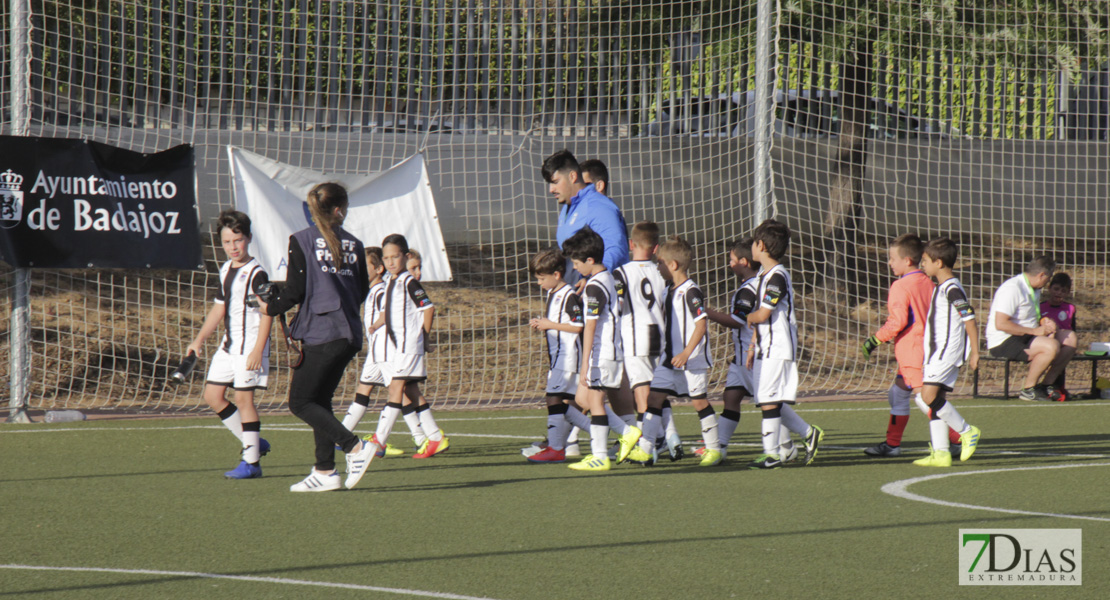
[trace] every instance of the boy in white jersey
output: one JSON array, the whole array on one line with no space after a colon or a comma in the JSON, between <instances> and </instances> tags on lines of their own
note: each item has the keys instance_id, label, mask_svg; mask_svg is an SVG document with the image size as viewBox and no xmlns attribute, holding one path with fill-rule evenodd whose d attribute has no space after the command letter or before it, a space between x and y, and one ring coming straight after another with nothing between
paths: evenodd
<instances>
[{"instance_id":1,"label":"boy in white jersey","mask_svg":"<svg viewBox=\"0 0 1110 600\"><path fill-rule=\"evenodd\" d=\"M708 321L702 292L688 275L693 256L692 247L682 238L674 236L661 245L657 253L661 273L671 284L664 304L665 326L662 361L654 371L647 410L644 416L644 438L635 457L640 464L650 465L654 463L651 453L662 430L662 406L668 396L689 397L698 413L706 448L699 466L714 466L722 461L718 442L716 414L707 399L708 371L712 364L709 354L706 334Z\"/></svg>"},{"instance_id":2,"label":"boy in white jersey","mask_svg":"<svg viewBox=\"0 0 1110 600\"><path fill-rule=\"evenodd\" d=\"M342 423L349 430L353 432L367 411L370 401L369 395L374 388L384 388L387 384L381 370L381 364L384 360L385 352L385 331L379 330L368 334L368 353L359 380L354 400L349 406ZM368 328L384 311L384 305L386 284L383 278L385 268L380 247L367 247L365 251L370 280L370 289L364 304L364 322ZM388 445L384 450L380 450L378 456L398 456L404 454L402 450Z\"/></svg>"},{"instance_id":3,"label":"boy in white jersey","mask_svg":"<svg viewBox=\"0 0 1110 600\"><path fill-rule=\"evenodd\" d=\"M217 221L222 247L228 259L219 270L219 282L215 302L196 337L189 345L186 354L201 355L205 341L223 321L225 334L219 348L210 363L204 393L205 402L218 414L224 424L242 443L242 459L236 468L224 474L229 479L245 479L261 477L260 457L269 452L269 443L260 437L260 422L254 402L254 389L266 389L268 378L269 335L273 318L260 312L254 292L258 286L268 281L268 276L259 263L248 252L251 237L251 220L246 214L232 209L220 213ZM234 390L234 405L226 401L225 396L228 386Z\"/></svg>"},{"instance_id":4,"label":"boy in white jersey","mask_svg":"<svg viewBox=\"0 0 1110 600\"><path fill-rule=\"evenodd\" d=\"M621 307L621 328L625 373L634 398L638 421L642 423L647 407L651 383L662 352L663 340L662 334L665 322L664 306L667 290L667 284L654 260L660 238L659 227L655 222L643 221L634 225L629 236L629 247L632 260L613 271ZM682 447L672 420L667 420L669 404L664 409L664 421L668 423L668 445L671 450L671 461L682 457ZM633 450L629 460L641 463L644 459L642 451Z\"/></svg>"},{"instance_id":5,"label":"boy in white jersey","mask_svg":"<svg viewBox=\"0 0 1110 600\"><path fill-rule=\"evenodd\" d=\"M394 424L403 411L403 406L416 404L422 396L418 384L426 379L425 353L433 349L429 336L434 317L435 307L418 281L407 269L409 247L406 239L401 234L391 234L384 239L382 245L384 266L390 275L386 288L383 312L367 330L372 334L382 328L385 335L385 359L382 364L383 375L387 382L388 400L380 415L376 432L370 436L368 441L376 446L376 452L385 449ZM430 409L410 413L419 419L420 429L429 433L427 441L412 458L428 458L446 449L449 443L436 423Z\"/></svg>"},{"instance_id":6,"label":"boy in white jersey","mask_svg":"<svg viewBox=\"0 0 1110 600\"><path fill-rule=\"evenodd\" d=\"M752 237L746 237L735 242L728 252L728 268L743 282L732 295L728 312L706 309L710 320L731 330L733 356L730 360L723 397L724 407L718 418L718 435L722 459L727 458L728 445L739 423L741 402L746 397L754 397L755 386L753 374L746 364L746 350L752 339L753 332L746 322L747 316L758 306L758 264L754 262L751 251ZM783 447L780 452L785 463L797 457L797 450L789 436L789 430L780 432L780 441ZM704 448L699 448L696 454L704 455Z\"/></svg>"},{"instance_id":7,"label":"boy in white jersey","mask_svg":"<svg viewBox=\"0 0 1110 600\"><path fill-rule=\"evenodd\" d=\"M609 471L610 462L606 446L610 427L620 436L617 462L624 462L642 432L636 427L629 425L619 418L608 418L605 409L606 397L611 402L617 397L623 375L623 348L619 323L620 309L613 276L602 263L605 247L601 237L587 226L577 232L564 242L563 250L577 272L587 279L584 290L584 326L579 374L580 384L587 387L585 404L590 410L591 453L580 462L569 465L573 470L596 471Z\"/></svg>"},{"instance_id":8,"label":"boy in white jersey","mask_svg":"<svg viewBox=\"0 0 1110 600\"><path fill-rule=\"evenodd\" d=\"M415 458L422 458L424 454L431 456L447 450L449 446L449 440L442 430L438 431L442 440L432 453L428 454L426 450L430 439L424 430L424 421L434 422L434 417L431 418L430 405L418 385L415 389L416 396L411 398L411 402L402 405L402 416L410 430L416 450ZM418 283L422 277L422 256L418 250L410 248L406 253L405 269ZM393 456L395 452L404 453L388 444L385 451L386 456ZM411 390L406 389L406 398Z\"/></svg>"},{"instance_id":9,"label":"boy in white jersey","mask_svg":"<svg viewBox=\"0 0 1110 600\"><path fill-rule=\"evenodd\" d=\"M953 405L946 400L946 394L953 389L959 370L966 360L972 370L978 367L978 331L974 311L964 290L952 271L958 252L956 244L946 237L928 242L920 266L927 276L936 278L937 286L932 294L925 325L923 383L922 393L917 399L918 406L930 419L931 452L929 457L914 460L915 466L948 467L953 463L950 451L949 427L960 434L961 450L960 461L969 460L976 450L981 434L980 429L965 422Z\"/></svg>"},{"instance_id":10,"label":"boy in white jersey","mask_svg":"<svg viewBox=\"0 0 1110 600\"><path fill-rule=\"evenodd\" d=\"M573 422L583 429L589 429L589 421L577 408L566 404L574 399L579 380L578 371L581 349L581 334L584 326L581 300L572 287L564 281L566 258L557 248L540 251L530 262L530 271L539 285L548 295L544 316L531 319L529 325L535 330L544 332L549 362L549 369L545 391L547 406L547 447L527 457L530 463L560 463L566 460L566 442Z\"/></svg>"},{"instance_id":11,"label":"boy in white jersey","mask_svg":"<svg viewBox=\"0 0 1110 600\"><path fill-rule=\"evenodd\" d=\"M809 465L814 460L824 433L819 427L808 425L792 408L797 396L798 376L797 370L798 342L792 282L786 268L779 262L789 247L791 232L785 224L769 219L758 226L753 234L752 257L762 268L757 291L758 307L748 315L747 322L755 331L746 359L746 364L753 371L756 401L762 410L761 430L764 454L748 465L753 469L775 469L783 465L783 427L802 436L805 441L806 453L804 464Z\"/></svg>"}]
</instances>

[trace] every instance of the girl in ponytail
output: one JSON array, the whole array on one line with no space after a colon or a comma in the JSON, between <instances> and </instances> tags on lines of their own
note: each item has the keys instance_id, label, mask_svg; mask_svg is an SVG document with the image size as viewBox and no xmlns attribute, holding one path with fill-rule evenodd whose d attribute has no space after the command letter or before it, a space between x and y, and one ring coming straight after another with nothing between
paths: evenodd
<instances>
[{"instance_id":1,"label":"girl in ponytail","mask_svg":"<svg viewBox=\"0 0 1110 600\"><path fill-rule=\"evenodd\" d=\"M307 201L310 213L320 234L326 242L334 262L339 265L338 257L342 257L340 240L336 231L344 222L347 212L349 203L346 189L341 184L328 182L319 184L313 187L308 194Z\"/></svg>"}]
</instances>

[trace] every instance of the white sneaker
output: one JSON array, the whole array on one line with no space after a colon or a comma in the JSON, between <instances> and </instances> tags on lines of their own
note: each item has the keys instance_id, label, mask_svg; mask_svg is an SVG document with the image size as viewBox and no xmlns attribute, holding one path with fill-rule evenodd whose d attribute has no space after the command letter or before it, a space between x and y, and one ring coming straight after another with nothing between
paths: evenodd
<instances>
[{"instance_id":1,"label":"white sneaker","mask_svg":"<svg viewBox=\"0 0 1110 600\"><path fill-rule=\"evenodd\" d=\"M356 452L346 454L347 472L347 477L345 481L345 487L349 489L353 488L360 480L365 473L379 448L378 444L375 436L374 441L366 442L362 442L362 449Z\"/></svg>"},{"instance_id":2,"label":"white sneaker","mask_svg":"<svg viewBox=\"0 0 1110 600\"><path fill-rule=\"evenodd\" d=\"M572 443L568 443L565 448L565 457L581 457L579 442L574 442Z\"/></svg>"},{"instance_id":3,"label":"white sneaker","mask_svg":"<svg viewBox=\"0 0 1110 600\"><path fill-rule=\"evenodd\" d=\"M291 492L323 492L336 490L341 488L339 475L337 473L327 474L322 474L313 470L307 478L289 487Z\"/></svg>"}]
</instances>

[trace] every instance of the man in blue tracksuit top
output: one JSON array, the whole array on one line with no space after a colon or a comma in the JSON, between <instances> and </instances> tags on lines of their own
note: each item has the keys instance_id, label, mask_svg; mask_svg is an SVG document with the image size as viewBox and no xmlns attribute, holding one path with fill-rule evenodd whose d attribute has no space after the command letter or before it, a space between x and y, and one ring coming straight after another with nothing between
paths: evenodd
<instances>
[{"instance_id":1,"label":"man in blue tracksuit top","mask_svg":"<svg viewBox=\"0 0 1110 600\"><path fill-rule=\"evenodd\" d=\"M602 237L605 246L603 263L610 272L630 260L626 224L619 209L613 201L595 189L594 185L583 182L577 160L568 150L562 150L545 159L541 171L544 178L549 184L549 192L556 196L560 205L557 233L557 242L560 248L565 241L582 228L588 226ZM568 269L568 275L573 271Z\"/></svg>"}]
</instances>

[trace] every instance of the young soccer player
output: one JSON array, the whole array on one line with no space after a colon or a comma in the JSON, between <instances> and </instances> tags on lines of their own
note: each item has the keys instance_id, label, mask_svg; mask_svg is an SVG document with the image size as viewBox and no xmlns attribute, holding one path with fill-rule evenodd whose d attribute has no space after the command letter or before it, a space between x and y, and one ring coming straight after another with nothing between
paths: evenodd
<instances>
[{"instance_id":1,"label":"young soccer player","mask_svg":"<svg viewBox=\"0 0 1110 600\"><path fill-rule=\"evenodd\" d=\"M655 222L644 221L634 225L629 236L629 245L632 261L615 269L616 288L621 304L621 329L625 371L634 399L638 420L642 422L648 403L651 383L659 363L663 344L662 333L665 322L664 307L667 285L653 259L659 245L659 227ZM637 462L648 460L656 448L644 448L645 441L641 437L641 448L632 450L629 460ZM682 444L671 442L671 448L679 448L671 454L673 460L678 459Z\"/></svg>"},{"instance_id":2,"label":"young soccer player","mask_svg":"<svg viewBox=\"0 0 1110 600\"><path fill-rule=\"evenodd\" d=\"M637 450L635 459L642 464L649 465L654 463L651 453L661 432L662 404L668 396L689 397L698 413L706 448L699 466L712 466L721 463L716 414L706 398L708 383L708 371L712 364L709 354L706 334L707 326L704 298L700 288L688 275L693 256L692 247L682 238L674 236L661 245L657 253L661 274L671 284L664 305L665 325L663 359L653 373L647 410L644 416L644 441Z\"/></svg>"},{"instance_id":3,"label":"young soccer player","mask_svg":"<svg viewBox=\"0 0 1110 600\"><path fill-rule=\"evenodd\" d=\"M430 410L430 405L418 386L415 388L417 396L410 403L402 405L402 416L410 430L416 450L416 455L424 454L429 438L424 430L422 422L435 418L423 413ZM422 277L422 257L419 251L410 248L406 253L405 269L418 283ZM448 450L449 440L440 429L439 433L443 440L432 455ZM392 456L391 451L395 453L400 449L393 448L388 443L385 451L387 456ZM413 456L417 458L423 458L420 456Z\"/></svg>"},{"instance_id":4,"label":"young soccer player","mask_svg":"<svg viewBox=\"0 0 1110 600\"><path fill-rule=\"evenodd\" d=\"M406 269L417 281L421 281L422 273L421 267L422 263L422 255L415 249L410 249L407 254L406 265Z\"/></svg>"},{"instance_id":5,"label":"young soccer player","mask_svg":"<svg viewBox=\"0 0 1110 600\"><path fill-rule=\"evenodd\" d=\"M586 388L586 404L590 410L591 453L580 462L571 464L572 470L605 471L611 469L606 447L610 426L620 436L617 462L623 462L641 435L640 428L628 425L619 418L608 418L605 409L606 397L611 402L616 399L623 375L623 353L621 332L619 324L620 310L613 276L603 263L605 247L602 237L588 227L584 227L564 242L563 249L576 271L586 279L584 298L584 325L579 380Z\"/></svg>"},{"instance_id":6,"label":"young soccer player","mask_svg":"<svg viewBox=\"0 0 1110 600\"><path fill-rule=\"evenodd\" d=\"M921 393L922 379L924 320L934 288L933 282L919 267L924 247L922 240L915 234L905 234L893 240L888 247L888 265L896 279L889 289L887 304L888 317L883 326L863 343L861 351L866 361L881 344L893 341L898 371L887 395L891 409L885 441L864 450L865 454L874 457L895 457L901 454L900 444L910 415L910 397Z\"/></svg>"},{"instance_id":7,"label":"young soccer player","mask_svg":"<svg viewBox=\"0 0 1110 600\"><path fill-rule=\"evenodd\" d=\"M724 407L718 419L718 435L722 459L727 458L728 445L739 423L741 402L746 397L753 397L755 389L752 372L746 365L745 352L752 339L752 330L747 323L747 317L757 306L758 266L751 257L752 238L748 237L735 241L728 253L728 268L741 280L741 285L732 296L729 313L710 309L706 311L710 320L731 330L734 355L729 364L723 397ZM787 431L780 434L780 440L785 447L779 451L785 463L797 457L797 450ZM704 454L704 448L700 448L697 453Z\"/></svg>"},{"instance_id":8,"label":"young soccer player","mask_svg":"<svg viewBox=\"0 0 1110 600\"><path fill-rule=\"evenodd\" d=\"M385 353L385 340L384 331L380 330L368 334L369 350L359 380L354 400L350 405L342 423L349 430L353 432L367 411L370 401L369 394L376 388L384 388L386 384L381 368ZM383 276L385 272L381 247L367 247L365 251L371 287L364 304L364 323L368 326L376 321L383 312L386 286ZM378 456L398 456L404 454L401 449L388 445L384 450L380 450Z\"/></svg>"},{"instance_id":9,"label":"young soccer player","mask_svg":"<svg viewBox=\"0 0 1110 600\"><path fill-rule=\"evenodd\" d=\"M768 218L753 232L752 257L762 267L757 294L759 307L748 315L746 322L756 330L747 352L746 363L754 373L755 398L762 411L762 437L764 454L748 465L753 469L774 469L782 466L781 439L782 426L803 437L806 450L804 465L812 464L824 435L820 427L808 425L792 408L796 400L798 380L797 366L798 348L797 329L792 282L788 272L780 261L788 249L791 235L789 228L783 223Z\"/></svg>"},{"instance_id":10,"label":"young soccer player","mask_svg":"<svg viewBox=\"0 0 1110 600\"><path fill-rule=\"evenodd\" d=\"M390 277L386 287L383 311L369 329L372 333L383 328L385 336L385 359L382 364L383 375L387 381L388 401L380 415L376 431L367 441L379 451L387 447L388 438L397 419L408 405L417 405L416 410L406 413L406 421L415 420L410 426L416 425L424 432L428 432L426 441L413 458L428 458L447 449L449 442L437 425L430 409L425 402L421 411L419 383L426 380L425 353L433 349L429 337L434 317L435 307L418 281L406 269L409 249L407 241L401 234L391 234L384 239L382 245L384 266Z\"/></svg>"},{"instance_id":11,"label":"young soccer player","mask_svg":"<svg viewBox=\"0 0 1110 600\"><path fill-rule=\"evenodd\" d=\"M273 318L261 312L254 298L255 287L268 281L268 276L256 259L251 257L248 250L251 239L251 220L246 214L235 210L224 210L216 220L223 250L228 259L219 270L219 282L214 303L196 337L189 345L186 353L202 354L205 340L224 322L225 330L220 346L210 363L203 398L241 443L242 458L238 466L224 475L231 479L245 479L261 477L260 457L269 452L269 443L260 437L260 421L254 402L254 390L267 388L268 379L269 335ZM234 405L225 399L227 387L234 389Z\"/></svg>"},{"instance_id":12,"label":"young soccer player","mask_svg":"<svg viewBox=\"0 0 1110 600\"><path fill-rule=\"evenodd\" d=\"M937 278L937 285L932 295L927 315L924 336L924 355L923 392L916 399L918 406L930 419L931 452L929 457L915 460L914 464L919 466L948 467L952 465L948 429L959 431L961 438L961 461L969 460L977 448L981 433L978 427L967 424L952 404L946 400L946 394L954 388L960 366L966 361L973 371L978 365L978 331L974 312L964 290L952 271L958 252L956 244L946 237L930 241L925 249L921 265L926 275Z\"/></svg>"},{"instance_id":13,"label":"young soccer player","mask_svg":"<svg viewBox=\"0 0 1110 600\"><path fill-rule=\"evenodd\" d=\"M1073 349L1078 346L1076 318L1077 309L1075 305L1067 301L1071 294L1072 286L1072 279L1067 273L1059 272L1054 274L1048 286L1048 299L1040 304L1040 312L1046 318L1050 319L1056 323L1058 338L1062 337L1061 343L1062 351L1069 347ZM1050 400L1061 401L1066 401L1070 399L1070 395L1066 390L1066 365L1054 380L1047 387L1046 394Z\"/></svg>"},{"instance_id":14,"label":"young soccer player","mask_svg":"<svg viewBox=\"0 0 1110 600\"><path fill-rule=\"evenodd\" d=\"M576 408L567 404L573 400L579 382L578 371L581 349L581 335L584 325L581 300L572 287L564 281L567 260L558 249L551 248L540 252L530 261L530 271L539 285L548 295L544 316L531 319L529 324L535 330L544 332L549 360L549 369L546 387L547 417L547 447L527 457L531 463L560 463L566 460L566 443L572 424L567 415L582 428L589 429L589 420Z\"/></svg>"}]
</instances>

